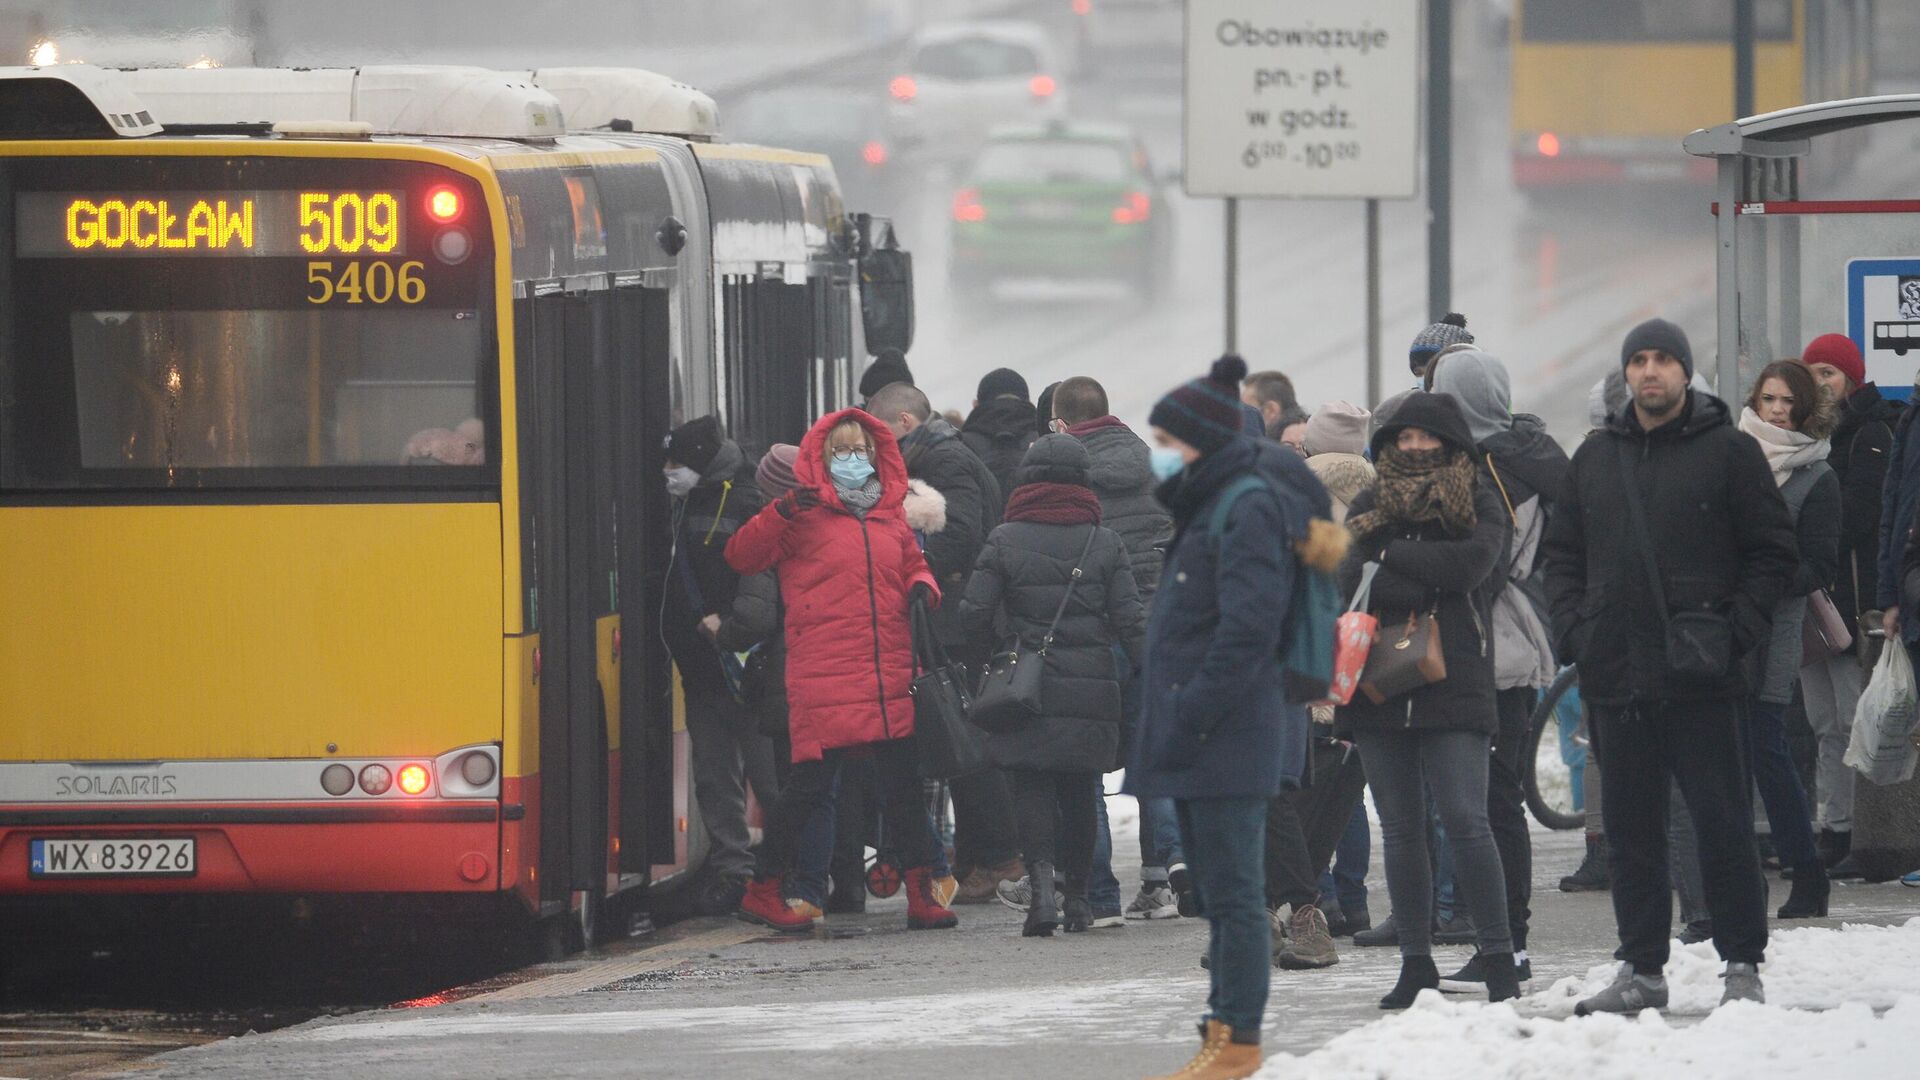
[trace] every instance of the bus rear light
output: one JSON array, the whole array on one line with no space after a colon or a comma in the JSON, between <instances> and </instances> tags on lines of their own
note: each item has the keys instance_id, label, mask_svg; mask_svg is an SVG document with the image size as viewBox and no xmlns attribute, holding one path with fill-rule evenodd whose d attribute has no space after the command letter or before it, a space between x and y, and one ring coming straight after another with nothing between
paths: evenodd
<instances>
[{"instance_id":1,"label":"bus rear light","mask_svg":"<svg viewBox=\"0 0 1920 1080\"><path fill-rule=\"evenodd\" d=\"M427 200L427 212L434 221L445 224L456 220L460 215L462 208L462 201L458 192L451 187L441 186L433 189L429 192Z\"/></svg>"},{"instance_id":2,"label":"bus rear light","mask_svg":"<svg viewBox=\"0 0 1920 1080\"><path fill-rule=\"evenodd\" d=\"M366 794L376 796L384 794L392 785L392 773L387 767L377 764L372 764L363 768L359 775L360 787Z\"/></svg>"},{"instance_id":3,"label":"bus rear light","mask_svg":"<svg viewBox=\"0 0 1920 1080\"><path fill-rule=\"evenodd\" d=\"M975 223L984 221L987 216L986 208L981 204L978 191L973 188L961 188L954 196L952 207L952 217L956 222Z\"/></svg>"},{"instance_id":4,"label":"bus rear light","mask_svg":"<svg viewBox=\"0 0 1920 1080\"><path fill-rule=\"evenodd\" d=\"M889 84L889 92L894 99L902 103L911 103L917 96L917 82L909 75L900 75L891 80Z\"/></svg>"},{"instance_id":5,"label":"bus rear light","mask_svg":"<svg viewBox=\"0 0 1920 1080\"><path fill-rule=\"evenodd\" d=\"M343 764L336 763L326 767L321 774L321 786L329 795L338 796L346 795L352 790L354 783L354 774L351 768Z\"/></svg>"},{"instance_id":6,"label":"bus rear light","mask_svg":"<svg viewBox=\"0 0 1920 1080\"><path fill-rule=\"evenodd\" d=\"M448 265L456 265L464 261L472 251L472 239L464 229L452 228L443 231L437 236L434 243L435 253L441 262Z\"/></svg>"},{"instance_id":7,"label":"bus rear light","mask_svg":"<svg viewBox=\"0 0 1920 1080\"><path fill-rule=\"evenodd\" d=\"M1052 97L1057 89L1056 79L1044 74L1032 76L1029 82L1030 93L1037 99L1046 99Z\"/></svg>"},{"instance_id":8,"label":"bus rear light","mask_svg":"<svg viewBox=\"0 0 1920 1080\"><path fill-rule=\"evenodd\" d=\"M407 764L400 769L398 775L398 787L404 795L416 796L425 792L430 784L430 773L424 765L416 764Z\"/></svg>"},{"instance_id":9,"label":"bus rear light","mask_svg":"<svg viewBox=\"0 0 1920 1080\"><path fill-rule=\"evenodd\" d=\"M477 788L486 786L495 778L496 767L491 756L483 752L476 751L465 755L461 761L461 777L470 785Z\"/></svg>"},{"instance_id":10,"label":"bus rear light","mask_svg":"<svg viewBox=\"0 0 1920 1080\"><path fill-rule=\"evenodd\" d=\"M1536 148L1541 155L1547 157L1558 157L1561 151L1561 142L1553 132L1542 132L1536 140Z\"/></svg>"}]
</instances>

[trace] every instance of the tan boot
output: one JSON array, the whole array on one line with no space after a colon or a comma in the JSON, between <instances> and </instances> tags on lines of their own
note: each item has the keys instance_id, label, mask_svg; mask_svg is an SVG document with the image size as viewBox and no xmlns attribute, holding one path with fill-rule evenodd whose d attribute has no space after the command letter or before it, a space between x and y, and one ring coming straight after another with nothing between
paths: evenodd
<instances>
[{"instance_id":1,"label":"tan boot","mask_svg":"<svg viewBox=\"0 0 1920 1080\"><path fill-rule=\"evenodd\" d=\"M996 889L999 882L1017 880L1026 872L1020 860L1014 859L997 865L977 867L961 880L955 902L965 904L993 902L996 898Z\"/></svg>"},{"instance_id":2,"label":"tan boot","mask_svg":"<svg viewBox=\"0 0 1920 1080\"><path fill-rule=\"evenodd\" d=\"M1209 1019L1203 1031L1203 1044L1197 1055L1182 1068L1174 1073L1149 1080L1243 1080L1259 1070L1262 1063L1261 1048L1256 1044L1233 1043L1233 1030L1219 1020Z\"/></svg>"}]
</instances>

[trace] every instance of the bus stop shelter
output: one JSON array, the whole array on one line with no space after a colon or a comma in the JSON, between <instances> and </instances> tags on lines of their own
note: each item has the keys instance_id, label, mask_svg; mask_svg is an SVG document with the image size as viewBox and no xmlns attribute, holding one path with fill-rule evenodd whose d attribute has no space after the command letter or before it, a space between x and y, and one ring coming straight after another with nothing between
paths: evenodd
<instances>
[{"instance_id":1,"label":"bus stop shelter","mask_svg":"<svg viewBox=\"0 0 1920 1080\"><path fill-rule=\"evenodd\" d=\"M1843 331L1861 348L1868 376L1889 398L1907 398L1920 360L1920 199L1823 199L1824 189L1840 186L1868 143L1868 129L1880 124L1920 118L1920 95L1889 95L1817 103L1750 117L1693 132L1682 143L1688 154L1716 159L1717 332L1716 388L1726 400L1737 400L1761 367L1775 359L1796 356L1807 340L1824 332Z\"/></svg>"}]
</instances>

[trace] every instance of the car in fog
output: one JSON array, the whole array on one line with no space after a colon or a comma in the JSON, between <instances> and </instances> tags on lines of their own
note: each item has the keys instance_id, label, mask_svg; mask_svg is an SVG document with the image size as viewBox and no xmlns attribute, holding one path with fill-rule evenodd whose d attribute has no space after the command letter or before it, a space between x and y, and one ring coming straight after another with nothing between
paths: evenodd
<instances>
[{"instance_id":1,"label":"car in fog","mask_svg":"<svg viewBox=\"0 0 1920 1080\"><path fill-rule=\"evenodd\" d=\"M948 158L963 156L981 142L992 124L1024 120L1043 121L1066 116L1067 106L1063 62L1047 31L1037 24L1014 21L981 21L932 25L917 35L907 48L906 70L891 80L888 87L895 132L921 143L930 155Z\"/></svg>"},{"instance_id":2,"label":"car in fog","mask_svg":"<svg viewBox=\"0 0 1920 1080\"><path fill-rule=\"evenodd\" d=\"M1177 78L1181 71L1184 34L1184 5L1182 0L1070 0L1082 72L1124 72L1133 77L1160 75Z\"/></svg>"},{"instance_id":3,"label":"car in fog","mask_svg":"<svg viewBox=\"0 0 1920 1080\"><path fill-rule=\"evenodd\" d=\"M886 214L907 186L903 173L907 148L893 134L885 104L855 89L790 88L755 95L727 110L725 128L733 141L799 149L825 154L831 160L849 209Z\"/></svg>"},{"instance_id":4,"label":"car in fog","mask_svg":"<svg viewBox=\"0 0 1920 1080\"><path fill-rule=\"evenodd\" d=\"M997 280L1016 278L1119 280L1144 299L1155 295L1172 257L1172 222L1164 188L1141 141L1131 130L1119 125L1058 121L994 128L985 146L966 170L952 201L951 278L961 298L981 298Z\"/></svg>"}]
</instances>

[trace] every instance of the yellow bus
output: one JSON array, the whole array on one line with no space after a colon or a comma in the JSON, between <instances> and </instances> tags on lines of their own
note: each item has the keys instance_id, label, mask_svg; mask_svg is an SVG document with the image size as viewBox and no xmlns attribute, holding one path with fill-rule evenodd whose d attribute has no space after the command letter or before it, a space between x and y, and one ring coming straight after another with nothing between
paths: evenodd
<instances>
[{"instance_id":1,"label":"yellow bus","mask_svg":"<svg viewBox=\"0 0 1920 1080\"><path fill-rule=\"evenodd\" d=\"M101 71L69 66L0 71L0 620L0 902L30 914L191 894L409 894L520 911L589 938L607 898L688 875L704 856L670 663L656 629L669 537L663 437L678 422L714 412L748 448L798 439L813 417L851 401L868 340L903 346L911 325L910 280L861 305L887 231L847 214L825 157L716 141L711 100L654 74L606 69L503 73L466 69Z\"/></svg>"},{"instance_id":2,"label":"yellow bus","mask_svg":"<svg viewBox=\"0 0 1920 1080\"><path fill-rule=\"evenodd\" d=\"M1704 124L1734 119L1733 0L1519 0L1511 22L1513 180L1524 191L1625 181L1712 181L1712 161L1688 157L1680 148L1681 137ZM1755 110L1762 112L1872 92L1870 0L1755 0Z\"/></svg>"}]
</instances>

